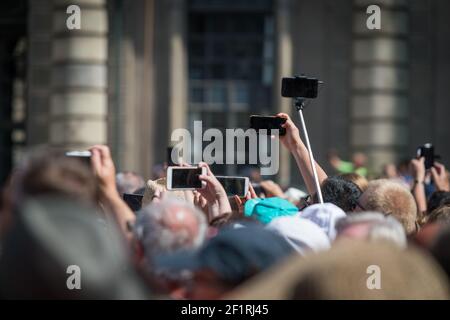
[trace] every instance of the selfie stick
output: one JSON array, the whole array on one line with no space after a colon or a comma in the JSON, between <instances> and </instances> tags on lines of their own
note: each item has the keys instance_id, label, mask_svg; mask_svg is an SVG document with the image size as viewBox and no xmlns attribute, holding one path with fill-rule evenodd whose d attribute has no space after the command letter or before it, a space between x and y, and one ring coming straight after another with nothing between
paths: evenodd
<instances>
[{"instance_id":1,"label":"selfie stick","mask_svg":"<svg viewBox=\"0 0 450 320\"><path fill-rule=\"evenodd\" d=\"M315 162L310 143L308 134L305 123L303 114L303 110L305 107L305 99L301 98L295 98L294 103L297 110L299 114L301 122L302 130L304 134L306 142L306 144L313 173L313 176L316 190L318 198L320 204L323 204L323 199L319 181L317 172Z\"/></svg>"}]
</instances>

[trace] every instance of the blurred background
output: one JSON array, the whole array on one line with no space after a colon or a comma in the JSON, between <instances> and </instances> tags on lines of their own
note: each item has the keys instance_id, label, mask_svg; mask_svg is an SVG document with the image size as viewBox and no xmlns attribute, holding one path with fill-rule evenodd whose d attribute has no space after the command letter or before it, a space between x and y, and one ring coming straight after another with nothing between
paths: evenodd
<instances>
[{"instance_id":1,"label":"blurred background","mask_svg":"<svg viewBox=\"0 0 450 320\"><path fill-rule=\"evenodd\" d=\"M327 153L334 148L343 159L350 159L354 152L362 151L368 156L370 170L378 173L383 165L414 157L416 146L432 141L446 166L450 166L450 125L450 23L450 2L445 0L339 0L53 0L1 0L0 9L0 185L27 148L43 145L66 149L84 149L92 144L105 143L110 146L119 170L133 170L149 178L155 165L165 161L171 133L176 128L192 128L193 120L202 120L204 128L248 128L250 114L273 114L281 111L290 113L297 120L291 101L280 96L280 77L305 74L324 80L319 98L311 103L305 113L314 152L318 161L327 168ZM282 151L278 182L297 186L301 181L295 165L288 154ZM367 30L366 7L377 3L381 8L381 30ZM77 4L81 9L81 30L67 30L67 6ZM237 166L216 166L217 173L237 174Z\"/></svg>"}]
</instances>

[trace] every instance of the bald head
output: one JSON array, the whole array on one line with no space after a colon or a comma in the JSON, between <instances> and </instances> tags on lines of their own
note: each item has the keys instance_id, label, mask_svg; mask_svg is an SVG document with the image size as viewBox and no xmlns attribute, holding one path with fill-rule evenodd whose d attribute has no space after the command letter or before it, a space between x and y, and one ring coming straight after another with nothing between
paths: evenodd
<instances>
[{"instance_id":1,"label":"bald head","mask_svg":"<svg viewBox=\"0 0 450 320\"><path fill-rule=\"evenodd\" d=\"M138 214L135 226L135 233L144 251L145 258L150 262L156 255L172 253L178 250L187 249L193 249L199 247L204 241L207 227L206 220L202 212L188 203L183 201L171 199L167 199L160 202L152 204L142 209Z\"/></svg>"}]
</instances>

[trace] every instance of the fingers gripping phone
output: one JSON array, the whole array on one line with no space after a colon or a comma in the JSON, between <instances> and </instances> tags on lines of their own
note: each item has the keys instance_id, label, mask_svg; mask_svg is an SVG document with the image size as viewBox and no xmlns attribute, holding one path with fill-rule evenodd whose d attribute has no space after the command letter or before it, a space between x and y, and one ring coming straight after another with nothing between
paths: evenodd
<instances>
[{"instance_id":1,"label":"fingers gripping phone","mask_svg":"<svg viewBox=\"0 0 450 320\"><path fill-rule=\"evenodd\" d=\"M167 186L166 184L168 190L192 190L204 188L207 184L198 178L201 175L207 175L206 167L179 167L173 166L167 168Z\"/></svg>"},{"instance_id":2,"label":"fingers gripping phone","mask_svg":"<svg viewBox=\"0 0 450 320\"><path fill-rule=\"evenodd\" d=\"M225 190L227 194L227 196L234 196L236 195L240 197L244 197L247 195L249 188L249 178L245 177L229 176L216 176L216 177L220 183L221 183Z\"/></svg>"},{"instance_id":3,"label":"fingers gripping phone","mask_svg":"<svg viewBox=\"0 0 450 320\"><path fill-rule=\"evenodd\" d=\"M286 134L286 129L281 126L286 122L286 119L284 118L273 116L263 116L253 115L251 116L250 117L250 128L254 129L258 132L260 129L264 129L268 130L267 134L270 134L270 130L273 129L278 129L279 131L279 135L282 136Z\"/></svg>"}]
</instances>

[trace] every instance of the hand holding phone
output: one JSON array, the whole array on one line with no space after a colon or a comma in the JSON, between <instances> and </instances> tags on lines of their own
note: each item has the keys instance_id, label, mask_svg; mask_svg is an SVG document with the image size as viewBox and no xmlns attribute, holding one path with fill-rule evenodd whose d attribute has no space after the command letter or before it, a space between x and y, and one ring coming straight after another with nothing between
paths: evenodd
<instances>
[{"instance_id":1,"label":"hand holding phone","mask_svg":"<svg viewBox=\"0 0 450 320\"><path fill-rule=\"evenodd\" d=\"M431 169L431 175L437 191L439 191L450 192L450 183L449 176L447 170L444 165L437 162L436 161L435 165Z\"/></svg>"},{"instance_id":2,"label":"hand holding phone","mask_svg":"<svg viewBox=\"0 0 450 320\"><path fill-rule=\"evenodd\" d=\"M225 190L222 185L212 172L207 163L201 162L198 166L206 170L205 174L201 175L200 179L207 184L204 189L199 189L198 191L206 200L208 204L208 218L209 222L216 220L218 218L227 216L232 212L230 204Z\"/></svg>"}]
</instances>

